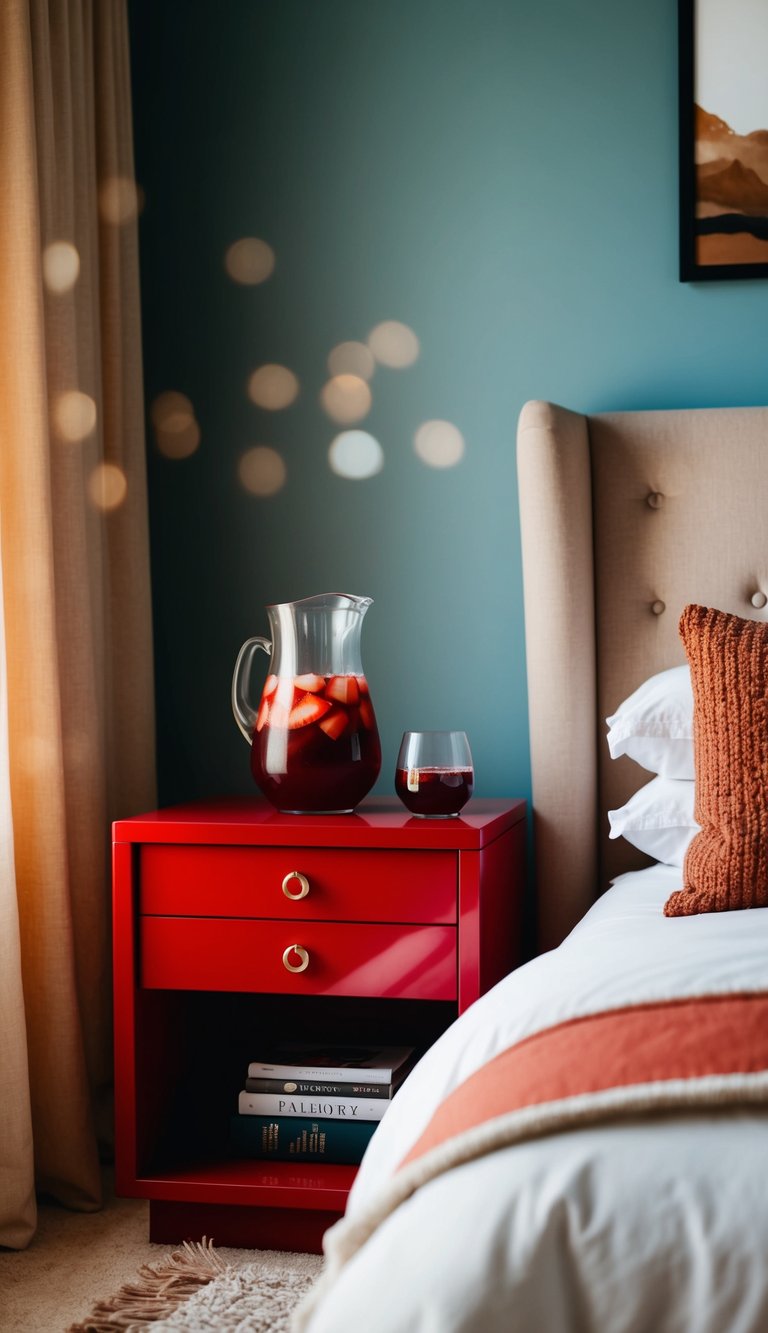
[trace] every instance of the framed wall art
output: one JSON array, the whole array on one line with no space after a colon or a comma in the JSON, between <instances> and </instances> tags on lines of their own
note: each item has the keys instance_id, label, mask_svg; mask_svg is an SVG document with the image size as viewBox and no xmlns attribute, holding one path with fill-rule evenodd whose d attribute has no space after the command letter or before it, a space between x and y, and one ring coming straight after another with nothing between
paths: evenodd
<instances>
[{"instance_id":1,"label":"framed wall art","mask_svg":"<svg viewBox=\"0 0 768 1333\"><path fill-rule=\"evenodd\" d=\"M680 281L744 278L768 278L768 0L679 0L680 180Z\"/></svg>"}]
</instances>

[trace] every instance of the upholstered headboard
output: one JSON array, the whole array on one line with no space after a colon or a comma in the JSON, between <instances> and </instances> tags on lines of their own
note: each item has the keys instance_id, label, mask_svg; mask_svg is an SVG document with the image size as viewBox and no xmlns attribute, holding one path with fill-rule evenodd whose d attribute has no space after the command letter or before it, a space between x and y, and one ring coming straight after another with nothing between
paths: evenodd
<instances>
[{"instance_id":1,"label":"upholstered headboard","mask_svg":"<svg viewBox=\"0 0 768 1333\"><path fill-rule=\"evenodd\" d=\"M608 841L607 809L618 807L651 776L626 757L612 762L607 751L605 717L650 674L686 660L676 627L683 607L693 601L757 619L768 618L768 408L645 411L584 416L547 402L528 402L518 425L518 468L521 517L539 936L542 949L558 943L615 875L649 862L624 840Z\"/></svg>"}]
</instances>

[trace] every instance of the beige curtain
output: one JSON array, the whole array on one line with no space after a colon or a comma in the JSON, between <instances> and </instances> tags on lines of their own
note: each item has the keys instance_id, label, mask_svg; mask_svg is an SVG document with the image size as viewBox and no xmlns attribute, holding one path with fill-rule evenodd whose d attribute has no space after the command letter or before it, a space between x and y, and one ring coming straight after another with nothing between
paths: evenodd
<instances>
[{"instance_id":1,"label":"beige curtain","mask_svg":"<svg viewBox=\"0 0 768 1333\"><path fill-rule=\"evenodd\" d=\"M136 208L132 152L126 0L2 0L0 7L0 571L0 1181L0 1245L23 1247L35 1232L35 1187L71 1207L92 1210L101 1202L99 1143L109 1146L111 1063L110 922L110 822L154 805L154 723L147 515L140 348Z\"/></svg>"}]
</instances>

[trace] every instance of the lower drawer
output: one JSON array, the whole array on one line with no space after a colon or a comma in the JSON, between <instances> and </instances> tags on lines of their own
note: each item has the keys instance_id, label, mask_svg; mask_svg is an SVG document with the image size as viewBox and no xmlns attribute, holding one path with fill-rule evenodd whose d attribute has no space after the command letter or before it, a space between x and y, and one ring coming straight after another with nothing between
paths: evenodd
<instances>
[{"instance_id":1,"label":"lower drawer","mask_svg":"<svg viewBox=\"0 0 768 1333\"><path fill-rule=\"evenodd\" d=\"M456 931L453 927L280 921L264 921L243 919L142 916L140 920L140 985L150 988L451 1000L457 997Z\"/></svg>"}]
</instances>

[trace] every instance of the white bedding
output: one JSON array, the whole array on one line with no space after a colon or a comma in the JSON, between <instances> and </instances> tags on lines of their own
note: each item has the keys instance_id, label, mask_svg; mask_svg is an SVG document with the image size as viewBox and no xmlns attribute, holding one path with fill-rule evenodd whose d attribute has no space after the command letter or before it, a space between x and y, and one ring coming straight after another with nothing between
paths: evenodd
<instances>
[{"instance_id":1,"label":"white bedding","mask_svg":"<svg viewBox=\"0 0 768 1333\"><path fill-rule=\"evenodd\" d=\"M316 1333L537 1333L764 1333L768 1325L768 1115L759 1110L667 1115L570 1131L508 1148L455 1169L421 1188L387 1220L339 1274L305 1325ZM490 1057L522 1037L580 1014L671 996L768 988L768 908L673 919L662 916L663 901L681 883L680 869L656 866L618 878L559 948L519 968L468 1010L429 1051L398 1094L372 1140L349 1199L348 1216L361 1214L423 1129L440 1099Z\"/></svg>"}]
</instances>

